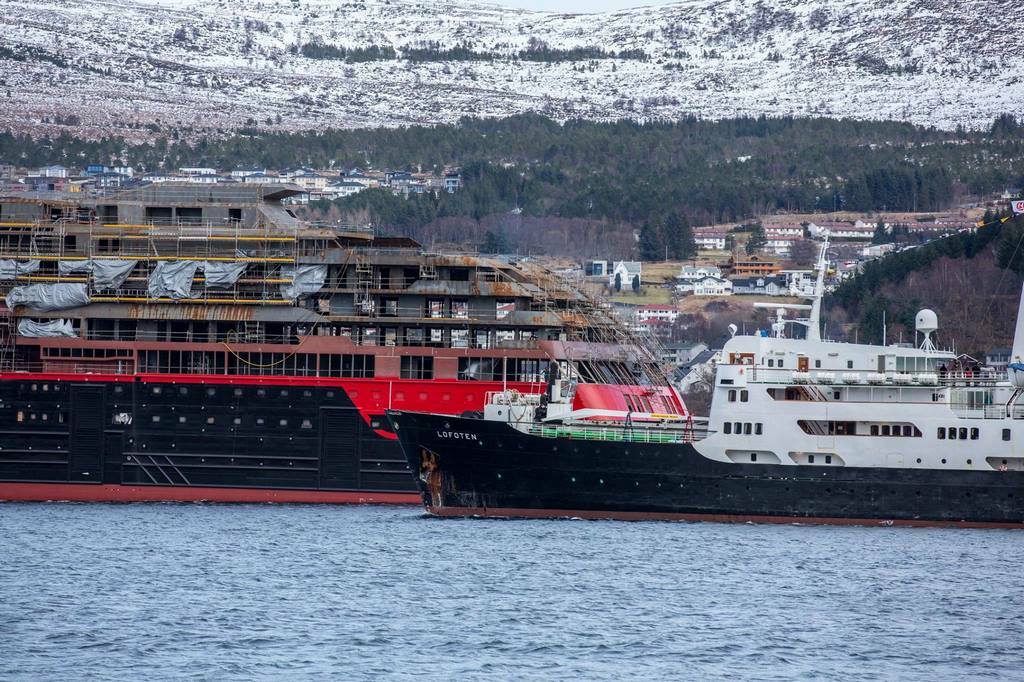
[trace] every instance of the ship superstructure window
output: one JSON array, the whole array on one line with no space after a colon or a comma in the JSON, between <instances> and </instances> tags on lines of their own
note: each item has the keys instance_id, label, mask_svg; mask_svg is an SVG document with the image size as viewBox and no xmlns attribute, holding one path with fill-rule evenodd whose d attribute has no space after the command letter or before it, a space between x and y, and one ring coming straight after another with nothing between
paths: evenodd
<instances>
[{"instance_id":1,"label":"ship superstructure window","mask_svg":"<svg viewBox=\"0 0 1024 682\"><path fill-rule=\"evenodd\" d=\"M820 359L816 359L815 362L815 368L821 368L821 361Z\"/></svg>"},{"instance_id":2,"label":"ship superstructure window","mask_svg":"<svg viewBox=\"0 0 1024 682\"><path fill-rule=\"evenodd\" d=\"M934 372L936 368L936 360L926 357L910 357L896 356L896 372Z\"/></svg>"},{"instance_id":3,"label":"ship superstructure window","mask_svg":"<svg viewBox=\"0 0 1024 682\"><path fill-rule=\"evenodd\" d=\"M451 317L457 319L469 319L469 302L466 300L451 300Z\"/></svg>"},{"instance_id":4,"label":"ship superstructure window","mask_svg":"<svg viewBox=\"0 0 1024 682\"><path fill-rule=\"evenodd\" d=\"M445 310L444 301L439 299L429 299L427 302L427 317L432 318L441 318L445 317Z\"/></svg>"},{"instance_id":5,"label":"ship superstructure window","mask_svg":"<svg viewBox=\"0 0 1024 682\"><path fill-rule=\"evenodd\" d=\"M511 313L515 311L515 302L511 300L498 300L496 303L496 319L500 320L508 317Z\"/></svg>"},{"instance_id":6,"label":"ship superstructure window","mask_svg":"<svg viewBox=\"0 0 1024 682\"><path fill-rule=\"evenodd\" d=\"M319 370L320 376L350 378L372 378L375 373L375 355L336 355L320 354L319 359Z\"/></svg>"},{"instance_id":7,"label":"ship superstructure window","mask_svg":"<svg viewBox=\"0 0 1024 682\"><path fill-rule=\"evenodd\" d=\"M725 422L723 425L723 433L728 435L732 433L732 423L730 422Z\"/></svg>"},{"instance_id":8,"label":"ship superstructure window","mask_svg":"<svg viewBox=\"0 0 1024 682\"><path fill-rule=\"evenodd\" d=\"M946 437L946 428L944 427L938 427L937 432L937 438L940 440L944 440Z\"/></svg>"},{"instance_id":9,"label":"ship superstructure window","mask_svg":"<svg viewBox=\"0 0 1024 682\"><path fill-rule=\"evenodd\" d=\"M856 436L909 437L921 437L921 431L912 424L905 424L877 423L867 424L850 421L799 420L798 424L805 433L812 435Z\"/></svg>"},{"instance_id":10,"label":"ship superstructure window","mask_svg":"<svg viewBox=\"0 0 1024 682\"><path fill-rule=\"evenodd\" d=\"M748 402L749 398L749 394L748 390L741 390L740 393L740 402Z\"/></svg>"},{"instance_id":11,"label":"ship superstructure window","mask_svg":"<svg viewBox=\"0 0 1024 682\"><path fill-rule=\"evenodd\" d=\"M404 379L433 379L433 357L427 356L405 356L401 358L400 377Z\"/></svg>"},{"instance_id":12,"label":"ship superstructure window","mask_svg":"<svg viewBox=\"0 0 1024 682\"><path fill-rule=\"evenodd\" d=\"M1010 441L1011 439L1011 430L1009 429L1003 429L1002 432L1002 440L1005 441Z\"/></svg>"},{"instance_id":13,"label":"ship superstructure window","mask_svg":"<svg viewBox=\"0 0 1024 682\"><path fill-rule=\"evenodd\" d=\"M454 348L468 348L469 344L469 331L465 329L453 329L451 332L451 346Z\"/></svg>"},{"instance_id":14,"label":"ship superstructure window","mask_svg":"<svg viewBox=\"0 0 1024 682\"><path fill-rule=\"evenodd\" d=\"M734 389L730 389L728 392L728 401L731 402L735 402L737 398L737 391Z\"/></svg>"},{"instance_id":15,"label":"ship superstructure window","mask_svg":"<svg viewBox=\"0 0 1024 682\"><path fill-rule=\"evenodd\" d=\"M382 316L398 317L399 313L399 298L389 297L391 298L384 298L382 302Z\"/></svg>"}]
</instances>

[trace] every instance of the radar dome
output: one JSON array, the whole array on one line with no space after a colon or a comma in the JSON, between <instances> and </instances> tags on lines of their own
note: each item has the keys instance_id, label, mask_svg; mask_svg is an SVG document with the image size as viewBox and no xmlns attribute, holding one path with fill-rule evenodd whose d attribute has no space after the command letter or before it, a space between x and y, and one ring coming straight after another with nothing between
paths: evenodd
<instances>
[{"instance_id":1,"label":"radar dome","mask_svg":"<svg viewBox=\"0 0 1024 682\"><path fill-rule=\"evenodd\" d=\"M937 330L938 326L937 315L933 310L927 309L923 309L917 313L915 320L915 326L916 330L927 335Z\"/></svg>"}]
</instances>

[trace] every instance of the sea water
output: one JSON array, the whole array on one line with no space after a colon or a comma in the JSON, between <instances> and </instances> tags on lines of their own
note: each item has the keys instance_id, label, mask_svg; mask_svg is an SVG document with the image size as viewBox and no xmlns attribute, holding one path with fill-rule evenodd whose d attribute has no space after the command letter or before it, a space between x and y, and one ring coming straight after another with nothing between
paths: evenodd
<instances>
[{"instance_id":1,"label":"sea water","mask_svg":"<svg viewBox=\"0 0 1024 682\"><path fill-rule=\"evenodd\" d=\"M650 522L451 520L427 518L417 507L53 504L0 504L0 680L565 679L854 679L935 680L1024 678L1024 531Z\"/></svg>"}]
</instances>

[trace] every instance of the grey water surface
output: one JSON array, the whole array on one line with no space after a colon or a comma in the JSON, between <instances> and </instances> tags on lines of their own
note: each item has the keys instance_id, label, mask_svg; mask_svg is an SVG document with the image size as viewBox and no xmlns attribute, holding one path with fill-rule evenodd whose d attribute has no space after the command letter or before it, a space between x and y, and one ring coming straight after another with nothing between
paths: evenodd
<instances>
[{"instance_id":1,"label":"grey water surface","mask_svg":"<svg viewBox=\"0 0 1024 682\"><path fill-rule=\"evenodd\" d=\"M895 680L1024 679L1024 531L569 521L440 520L424 517L419 508L160 504L0 504L0 680L582 679L889 679Z\"/></svg>"}]
</instances>

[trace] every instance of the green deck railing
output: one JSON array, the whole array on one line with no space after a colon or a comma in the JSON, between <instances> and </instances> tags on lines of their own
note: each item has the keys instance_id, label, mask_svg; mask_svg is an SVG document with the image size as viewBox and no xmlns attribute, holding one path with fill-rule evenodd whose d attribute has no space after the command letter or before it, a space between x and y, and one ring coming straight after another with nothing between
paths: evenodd
<instances>
[{"instance_id":1,"label":"green deck railing","mask_svg":"<svg viewBox=\"0 0 1024 682\"><path fill-rule=\"evenodd\" d=\"M618 442L659 443L685 443L693 441L693 435L682 431L668 431L637 427L627 428L570 426L535 424L530 424L527 429L527 434L549 438L561 438Z\"/></svg>"}]
</instances>

